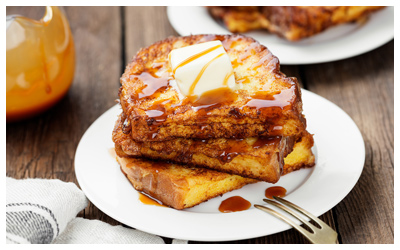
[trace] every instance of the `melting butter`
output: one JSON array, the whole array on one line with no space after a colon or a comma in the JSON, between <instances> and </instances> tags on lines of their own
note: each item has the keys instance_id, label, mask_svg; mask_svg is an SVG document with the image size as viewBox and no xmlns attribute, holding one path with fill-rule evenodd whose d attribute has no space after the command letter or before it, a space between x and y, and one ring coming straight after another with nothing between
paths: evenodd
<instances>
[{"instance_id":1,"label":"melting butter","mask_svg":"<svg viewBox=\"0 0 400 250\"><path fill-rule=\"evenodd\" d=\"M208 91L220 88L226 87L234 90L238 87L236 83L232 65L229 57L220 41L211 41L172 50L169 55L169 62L177 85L182 94L186 96L199 96Z\"/></svg>"}]
</instances>

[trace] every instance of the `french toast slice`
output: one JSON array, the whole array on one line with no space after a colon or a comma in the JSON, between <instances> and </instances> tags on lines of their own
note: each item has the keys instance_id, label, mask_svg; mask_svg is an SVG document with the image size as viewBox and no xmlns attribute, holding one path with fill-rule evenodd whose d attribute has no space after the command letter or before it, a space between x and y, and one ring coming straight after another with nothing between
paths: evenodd
<instances>
[{"instance_id":1,"label":"french toast slice","mask_svg":"<svg viewBox=\"0 0 400 250\"><path fill-rule=\"evenodd\" d=\"M218 196L230 191L238 189L245 185L257 182L258 180L253 179L216 171L204 168L200 168L190 167L186 165L175 164L167 162L154 161L147 159L130 157L123 152L120 145L116 145L117 160L121 167L121 169L136 190L143 192L160 201L164 204L177 209L182 209L192 207L210 199ZM312 136L309 134L295 144L294 149L284 160L291 159L283 166L283 175L302 168L315 166L315 158L311 150L313 143Z\"/></svg>"},{"instance_id":2,"label":"french toast slice","mask_svg":"<svg viewBox=\"0 0 400 250\"><path fill-rule=\"evenodd\" d=\"M351 22L362 22L367 18L369 14L383 8L382 6L247 6L210 6L208 9L211 15L217 19L222 20L229 31L236 33L241 33L253 30L261 29L265 29L291 41L296 41L316 34L336 25Z\"/></svg>"},{"instance_id":3,"label":"french toast slice","mask_svg":"<svg viewBox=\"0 0 400 250\"><path fill-rule=\"evenodd\" d=\"M282 173L282 176L294 171L304 168L313 167L315 164L315 156L312 151L312 147L314 146L314 142L313 135L307 132L305 132L301 138L295 142L292 152L287 155L284 159L284 165Z\"/></svg>"},{"instance_id":4,"label":"french toast slice","mask_svg":"<svg viewBox=\"0 0 400 250\"><path fill-rule=\"evenodd\" d=\"M203 140L195 139L177 138L173 140L166 141L142 142L133 140L129 133L124 133L123 126L126 116L122 113L119 117L114 127L112 139L116 146L119 145L123 153L116 151L121 156L126 156L143 157L152 159L172 161L177 163L186 164L203 167L219 171L256 179L272 183L276 183L279 179L281 174L284 162L284 158L292 151L295 139L295 137L283 137L279 136L271 137L264 137L240 139L232 139L220 138Z\"/></svg>"},{"instance_id":5,"label":"french toast slice","mask_svg":"<svg viewBox=\"0 0 400 250\"><path fill-rule=\"evenodd\" d=\"M306 122L302 114L302 108L301 91L296 78L286 77L280 70L279 60L264 46L251 38L239 35L193 35L184 37L172 37L156 43L140 50L127 67L121 78L121 87L119 93L120 101L123 111L128 117L125 128L130 128L131 137L136 141L163 141L178 138L193 138L197 139L220 138L241 138L267 136L294 136L305 130ZM207 102L199 103L188 101L180 93L171 75L171 69L167 59L171 50L214 40L220 40L232 63L236 84L241 84L241 89L234 91L221 93Z\"/></svg>"},{"instance_id":6,"label":"french toast slice","mask_svg":"<svg viewBox=\"0 0 400 250\"><path fill-rule=\"evenodd\" d=\"M117 155L117 160L121 167L121 169L136 190L143 192L160 201L165 205L178 209L189 208L215 197L236 189L243 187L244 185L257 182L257 180L215 171L207 169L190 167L166 162L158 162L140 158L122 158Z\"/></svg>"}]
</instances>

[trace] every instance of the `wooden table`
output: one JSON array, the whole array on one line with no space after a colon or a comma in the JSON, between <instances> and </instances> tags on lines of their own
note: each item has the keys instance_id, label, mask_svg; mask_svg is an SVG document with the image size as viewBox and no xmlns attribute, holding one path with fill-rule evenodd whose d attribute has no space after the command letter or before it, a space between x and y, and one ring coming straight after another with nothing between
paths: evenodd
<instances>
[{"instance_id":1,"label":"wooden table","mask_svg":"<svg viewBox=\"0 0 400 250\"><path fill-rule=\"evenodd\" d=\"M77 183L74 171L74 157L77 146L83 134L100 115L114 105L120 84L119 79L126 65L139 49L172 35L177 35L167 20L166 7L65 7L74 37L76 49L76 68L74 82L66 97L50 110L35 118L23 122L7 124L6 135L6 175L15 178L54 178ZM336 104L350 115L360 129L365 142L366 154L364 170L357 184L347 197L331 210L319 217L337 230L339 236L338 243L394 243L394 237L394 46L393 40L379 48L365 54L348 59L328 63L294 66L282 66L282 71L289 76L297 77L302 87L322 96ZM293 229L281 233L259 238L223 243L308 243L301 235ZM114 225L120 224L91 204L77 216L92 219L98 219ZM21 7L7 7L7 14L18 13ZM169 244L172 239L164 238Z\"/></svg>"}]
</instances>

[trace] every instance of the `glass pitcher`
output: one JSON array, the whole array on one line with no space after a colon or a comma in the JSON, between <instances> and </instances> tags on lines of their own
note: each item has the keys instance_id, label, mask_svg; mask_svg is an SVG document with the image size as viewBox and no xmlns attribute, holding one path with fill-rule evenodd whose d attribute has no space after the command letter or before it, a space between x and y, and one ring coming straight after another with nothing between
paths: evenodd
<instances>
[{"instance_id":1,"label":"glass pitcher","mask_svg":"<svg viewBox=\"0 0 400 250\"><path fill-rule=\"evenodd\" d=\"M60 100L67 92L72 82L74 73L75 63L75 54L73 38L67 20L61 9L57 7L46 7L46 11L43 17L39 21L16 15L7 16L6 47L6 116L7 122L15 121L31 117L48 109Z\"/></svg>"}]
</instances>

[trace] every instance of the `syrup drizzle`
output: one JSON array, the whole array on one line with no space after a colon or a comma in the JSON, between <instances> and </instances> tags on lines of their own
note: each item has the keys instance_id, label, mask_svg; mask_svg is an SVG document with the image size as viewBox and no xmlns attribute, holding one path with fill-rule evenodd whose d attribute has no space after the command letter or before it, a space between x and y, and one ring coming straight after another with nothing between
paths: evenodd
<instances>
[{"instance_id":1,"label":"syrup drizzle","mask_svg":"<svg viewBox=\"0 0 400 250\"><path fill-rule=\"evenodd\" d=\"M191 84L188 95L191 96L193 95L193 92L198 82L202 76L204 72L212 62L213 62L220 57L224 55L224 53L222 53L215 57L211 60L205 65L203 67L192 84Z\"/></svg>"},{"instance_id":2,"label":"syrup drizzle","mask_svg":"<svg viewBox=\"0 0 400 250\"><path fill-rule=\"evenodd\" d=\"M225 76L224 80L222 85L225 87L228 87L227 83L228 83L229 78L234 74L233 70Z\"/></svg>"},{"instance_id":3,"label":"syrup drizzle","mask_svg":"<svg viewBox=\"0 0 400 250\"><path fill-rule=\"evenodd\" d=\"M197 83L211 61L205 65L192 84L190 88L190 95L182 99L175 103L170 99L164 103L155 103L151 107L147 107L145 111L148 116L148 121L150 125L149 138L155 138L157 134L158 125L167 119L169 115L184 113L189 110L193 110L198 113L199 119L199 125L207 122L212 110L220 106L227 105L237 100L238 94L227 87L220 88L203 93L200 97L192 95ZM172 80L171 71L167 62L155 62L152 67L147 69L138 74L132 75L131 78L136 78L142 81L144 85L136 96L131 96L129 101L138 102L145 98L155 98L155 95L163 92L171 87L170 80ZM271 108L279 108L283 109L289 105L295 95L296 87L294 83L290 89L286 89L272 96L266 95L262 88L255 95L247 97L243 106L229 113L239 119L244 109L248 108L252 109L256 109L257 112L269 114ZM224 36L208 35L202 38L199 42L203 42L215 40L220 40L225 50L233 49L241 39L240 37L232 37L227 41ZM253 53L264 52L259 50L257 43L252 43L246 49L237 59L232 61L233 69L243 64L250 58ZM254 69L262 66L269 67L273 66L275 62L274 58L271 53L264 53L258 63L251 65L249 69ZM199 53L187 59L179 65L174 70L221 46L217 45ZM236 79L236 83L249 83L250 79L247 77ZM227 86L228 78L235 72L231 72L224 78L224 86ZM271 131L279 130L279 125L276 129L271 127ZM272 58L270 63L266 64L264 63ZM274 117L269 118L273 124ZM128 129L130 124L126 124ZM277 132L272 134L279 134Z\"/></svg>"},{"instance_id":4,"label":"syrup drizzle","mask_svg":"<svg viewBox=\"0 0 400 250\"><path fill-rule=\"evenodd\" d=\"M277 136L273 137L258 137L253 144L247 142L247 139L231 139L225 143L222 148L214 148L212 151L216 153L210 156L217 159L222 163L226 163L232 161L235 157L244 153L251 152L260 148L265 147L274 146L278 147L280 142L281 142L282 138L281 136ZM209 144L208 140L193 139L191 144L182 156L186 157L189 161L191 159L194 153L199 151L198 148L205 148Z\"/></svg>"},{"instance_id":5,"label":"syrup drizzle","mask_svg":"<svg viewBox=\"0 0 400 250\"><path fill-rule=\"evenodd\" d=\"M145 71L138 75L134 75L133 78L136 78L140 80L144 83L144 86L138 96L139 100L144 98L149 97L160 91L164 89L165 90L169 85L169 77L165 77L165 74L161 76L158 76L149 72Z\"/></svg>"},{"instance_id":6,"label":"syrup drizzle","mask_svg":"<svg viewBox=\"0 0 400 250\"><path fill-rule=\"evenodd\" d=\"M164 207L167 207L156 200L150 197L139 192L139 200L144 204L148 205L152 205Z\"/></svg>"},{"instance_id":7,"label":"syrup drizzle","mask_svg":"<svg viewBox=\"0 0 400 250\"><path fill-rule=\"evenodd\" d=\"M274 107L278 107L282 109L288 105L289 105L291 101L291 97L295 96L294 95L294 87L291 87L293 88L283 90L279 93L272 96L268 95L263 95L261 90L257 95L252 96L249 100L244 106L247 107L254 107L258 109L269 108Z\"/></svg>"},{"instance_id":8,"label":"syrup drizzle","mask_svg":"<svg viewBox=\"0 0 400 250\"><path fill-rule=\"evenodd\" d=\"M196 54L192 56L191 56L183 61L173 69L173 74L175 74L176 70L181 67L209 53L223 46L221 45L217 45L210 48ZM170 53L169 55L169 60L170 58Z\"/></svg>"},{"instance_id":9,"label":"syrup drizzle","mask_svg":"<svg viewBox=\"0 0 400 250\"><path fill-rule=\"evenodd\" d=\"M250 146L244 139L235 139L235 143L232 144L232 146L228 147L223 150L219 152L218 159L222 162L230 162L234 158L237 156L246 152L250 152L253 150L249 150L249 147L254 150L260 148L273 144L276 144L280 142L282 138L281 136L277 136L273 137L258 137L256 141L253 145Z\"/></svg>"}]
</instances>

